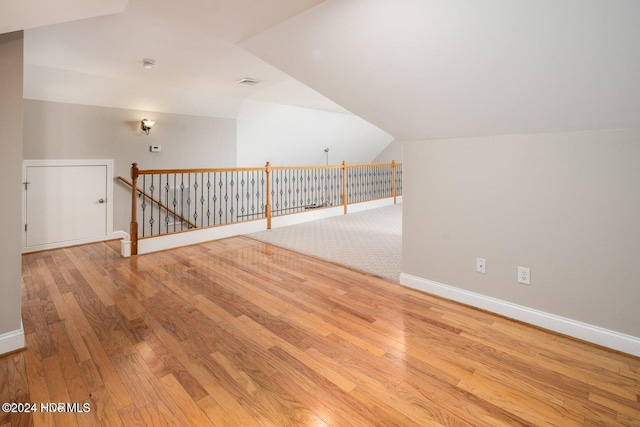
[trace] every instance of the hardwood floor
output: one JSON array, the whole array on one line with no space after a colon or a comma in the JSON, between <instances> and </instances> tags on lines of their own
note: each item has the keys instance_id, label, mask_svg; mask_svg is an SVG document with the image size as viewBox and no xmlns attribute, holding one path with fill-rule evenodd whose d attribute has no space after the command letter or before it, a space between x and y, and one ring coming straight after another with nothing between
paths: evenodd
<instances>
[{"instance_id":1,"label":"hardwood floor","mask_svg":"<svg viewBox=\"0 0 640 427\"><path fill-rule=\"evenodd\" d=\"M523 425L590 426L640 426L640 360L401 287L396 284L244 237L240 237L122 260L108 244L103 243L23 255L23 318L28 350L0 357L0 402L28 402L38 404L38 413L0 413L0 426L37 425L214 426L519 426ZM42 413L40 403L89 403L89 413Z\"/></svg>"}]
</instances>

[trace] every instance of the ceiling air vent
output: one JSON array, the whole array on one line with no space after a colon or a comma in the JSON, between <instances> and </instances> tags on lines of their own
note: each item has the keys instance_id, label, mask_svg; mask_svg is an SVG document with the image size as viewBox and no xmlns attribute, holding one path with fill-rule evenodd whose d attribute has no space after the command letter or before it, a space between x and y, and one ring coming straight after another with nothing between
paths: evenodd
<instances>
[{"instance_id":1,"label":"ceiling air vent","mask_svg":"<svg viewBox=\"0 0 640 427\"><path fill-rule=\"evenodd\" d=\"M251 78L246 77L238 80L237 81L238 84L246 85L251 86L259 84L261 81Z\"/></svg>"}]
</instances>

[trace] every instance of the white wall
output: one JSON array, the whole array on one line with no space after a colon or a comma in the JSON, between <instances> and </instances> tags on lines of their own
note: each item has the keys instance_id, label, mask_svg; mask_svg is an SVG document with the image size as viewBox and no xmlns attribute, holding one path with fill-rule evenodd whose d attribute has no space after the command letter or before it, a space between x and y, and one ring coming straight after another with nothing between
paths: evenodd
<instances>
[{"instance_id":1,"label":"white wall","mask_svg":"<svg viewBox=\"0 0 640 427\"><path fill-rule=\"evenodd\" d=\"M374 156L382 150L393 140L391 136L358 117L350 114L343 114L262 102L245 100L241 108L237 120L237 158L238 166L263 166L266 160L275 166L302 165L317 165L326 163L325 148L329 148L329 164L337 164L345 161L349 163L370 163Z\"/></svg>"},{"instance_id":2,"label":"white wall","mask_svg":"<svg viewBox=\"0 0 640 427\"><path fill-rule=\"evenodd\" d=\"M23 101L23 32L0 34L0 102L0 148L2 152L0 159L0 180L5 188L2 199L2 221L0 225L0 304L0 354L20 348L24 346L24 336L21 319L21 272L22 182L22 153L23 119L22 115Z\"/></svg>"},{"instance_id":3,"label":"white wall","mask_svg":"<svg viewBox=\"0 0 640 427\"><path fill-rule=\"evenodd\" d=\"M402 143L398 140L394 140L386 147L375 157L371 163L378 164L385 163L389 163L394 160L397 164L402 162Z\"/></svg>"},{"instance_id":4,"label":"white wall","mask_svg":"<svg viewBox=\"0 0 640 427\"><path fill-rule=\"evenodd\" d=\"M613 130L569 133L505 136L407 142L403 143L404 161L403 273L423 279L640 338L640 229L638 222L640 213L640 130ZM517 266L531 267L531 286L517 284ZM475 273L476 256L487 259L487 274Z\"/></svg>"},{"instance_id":5,"label":"white wall","mask_svg":"<svg viewBox=\"0 0 640 427\"><path fill-rule=\"evenodd\" d=\"M25 99L129 109L156 112L162 112L186 115L226 118L235 118L242 101L241 98L217 94L206 91L192 90L154 84L144 81L133 81L93 75L72 71L29 64L24 65L24 93Z\"/></svg>"},{"instance_id":6,"label":"white wall","mask_svg":"<svg viewBox=\"0 0 640 427\"><path fill-rule=\"evenodd\" d=\"M24 105L24 159L114 159L114 171L116 176L130 177L131 163L138 162L140 169L234 167L236 163L236 137L235 120L172 114L31 100L25 100ZM122 184L115 182L114 187L114 230L128 230L130 219L130 193ZM142 117L157 121L149 135L144 135L139 127ZM162 153L150 153L149 145L161 145Z\"/></svg>"}]
</instances>

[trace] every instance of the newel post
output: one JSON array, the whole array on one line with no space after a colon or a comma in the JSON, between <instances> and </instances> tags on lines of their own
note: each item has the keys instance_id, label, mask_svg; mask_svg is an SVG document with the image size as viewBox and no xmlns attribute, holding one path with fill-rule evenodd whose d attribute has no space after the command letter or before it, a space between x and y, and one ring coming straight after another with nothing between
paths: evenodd
<instances>
[{"instance_id":1,"label":"newel post","mask_svg":"<svg viewBox=\"0 0 640 427\"><path fill-rule=\"evenodd\" d=\"M347 170L346 161L343 161L342 164L342 200L344 208L344 214L347 214L347 206L348 202L347 191Z\"/></svg>"},{"instance_id":2,"label":"newel post","mask_svg":"<svg viewBox=\"0 0 640 427\"><path fill-rule=\"evenodd\" d=\"M392 176L392 195L394 203L395 205L396 203L396 194L397 196L396 187L396 164L395 160L392 160L391 164Z\"/></svg>"},{"instance_id":3,"label":"newel post","mask_svg":"<svg viewBox=\"0 0 640 427\"><path fill-rule=\"evenodd\" d=\"M271 180L270 176L271 170L270 162L266 162L265 168L266 178L266 212L267 226L267 230L271 230L271 221L272 217L271 204Z\"/></svg>"},{"instance_id":4,"label":"newel post","mask_svg":"<svg viewBox=\"0 0 640 427\"><path fill-rule=\"evenodd\" d=\"M139 175L139 171L137 163L133 163L131 168L132 188L132 192L131 219L130 228L131 250L131 255L137 255L138 251L138 233L137 210L137 180Z\"/></svg>"}]
</instances>

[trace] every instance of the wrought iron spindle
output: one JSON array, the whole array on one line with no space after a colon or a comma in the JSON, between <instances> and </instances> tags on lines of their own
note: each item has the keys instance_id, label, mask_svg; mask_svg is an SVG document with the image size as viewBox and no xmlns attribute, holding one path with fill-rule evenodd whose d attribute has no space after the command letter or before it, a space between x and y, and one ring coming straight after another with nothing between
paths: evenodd
<instances>
[{"instance_id":1,"label":"wrought iron spindle","mask_svg":"<svg viewBox=\"0 0 640 427\"><path fill-rule=\"evenodd\" d=\"M141 199L142 199L141 203L142 221L142 237L145 237L146 233L145 234L146 222L146 199L144 195L144 193L146 190L146 175L142 175L142 185L143 193Z\"/></svg>"},{"instance_id":2,"label":"wrought iron spindle","mask_svg":"<svg viewBox=\"0 0 640 427\"><path fill-rule=\"evenodd\" d=\"M150 212L149 227L150 231L150 235L154 235L154 224L155 224L153 204L149 210ZM151 200L152 202L154 199L154 194L155 190L154 181L154 175L150 175L150 180L151 182L149 188L149 192ZM146 175L143 177L146 178ZM143 178L143 182L145 181Z\"/></svg>"},{"instance_id":3,"label":"wrought iron spindle","mask_svg":"<svg viewBox=\"0 0 640 427\"><path fill-rule=\"evenodd\" d=\"M207 218L207 226L211 225L210 224L211 211L210 208L211 197L210 193L211 189L211 181L210 172L208 172L207 175L207 185L206 183L207 191L207 210L206 214Z\"/></svg>"}]
</instances>

